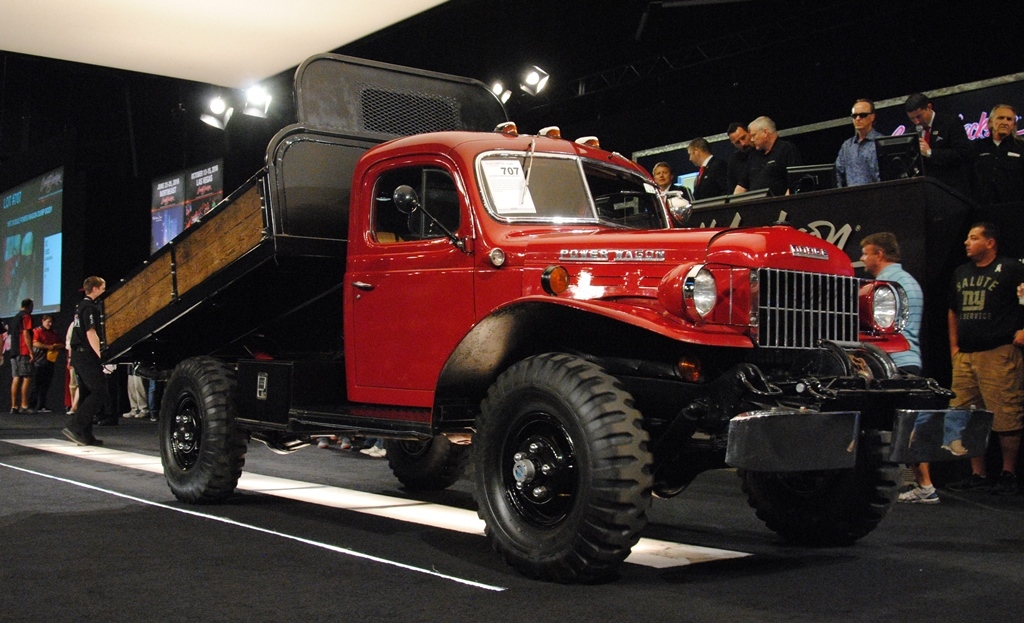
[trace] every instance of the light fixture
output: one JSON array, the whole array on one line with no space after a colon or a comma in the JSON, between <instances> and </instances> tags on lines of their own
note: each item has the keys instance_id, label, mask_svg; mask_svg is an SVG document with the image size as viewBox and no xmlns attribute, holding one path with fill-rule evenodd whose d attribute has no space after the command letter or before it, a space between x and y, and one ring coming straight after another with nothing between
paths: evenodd
<instances>
[{"instance_id":1,"label":"light fixture","mask_svg":"<svg viewBox=\"0 0 1024 623\"><path fill-rule=\"evenodd\" d=\"M213 127L224 130L233 112L233 108L229 106L223 98L217 96L210 100L208 104L208 110L200 115L200 120Z\"/></svg>"},{"instance_id":2,"label":"light fixture","mask_svg":"<svg viewBox=\"0 0 1024 623\"><path fill-rule=\"evenodd\" d=\"M227 107L226 102L219 96L212 99L209 104L209 108L212 113L216 115L220 115L224 113Z\"/></svg>"},{"instance_id":3,"label":"light fixture","mask_svg":"<svg viewBox=\"0 0 1024 623\"><path fill-rule=\"evenodd\" d=\"M272 98L265 88L260 85L256 85L246 90L246 102L242 113L251 116L266 118Z\"/></svg>"},{"instance_id":4,"label":"light fixture","mask_svg":"<svg viewBox=\"0 0 1024 623\"><path fill-rule=\"evenodd\" d=\"M520 85L520 88L528 94L535 96L541 92L545 87L550 76L546 71L536 66L531 66L524 71Z\"/></svg>"},{"instance_id":5,"label":"light fixture","mask_svg":"<svg viewBox=\"0 0 1024 623\"><path fill-rule=\"evenodd\" d=\"M491 90L493 94L497 97L502 104L506 103L512 95L512 92L504 87L503 83L497 81L493 83Z\"/></svg>"},{"instance_id":6,"label":"light fixture","mask_svg":"<svg viewBox=\"0 0 1024 623\"><path fill-rule=\"evenodd\" d=\"M507 121L497 125L494 130L494 132L499 132L502 134L510 136L518 136L518 131L516 123L512 121Z\"/></svg>"}]
</instances>

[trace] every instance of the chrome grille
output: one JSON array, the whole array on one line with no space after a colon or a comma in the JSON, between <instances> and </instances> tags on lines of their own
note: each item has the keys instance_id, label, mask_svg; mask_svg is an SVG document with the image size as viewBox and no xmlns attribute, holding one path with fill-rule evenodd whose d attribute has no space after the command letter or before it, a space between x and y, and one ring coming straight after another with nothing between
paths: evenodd
<instances>
[{"instance_id":1,"label":"chrome grille","mask_svg":"<svg viewBox=\"0 0 1024 623\"><path fill-rule=\"evenodd\" d=\"M859 278L769 269L760 269L758 273L759 280L758 311L758 344L763 347L784 348L814 348L821 339L842 342L856 342L859 336Z\"/></svg>"}]
</instances>

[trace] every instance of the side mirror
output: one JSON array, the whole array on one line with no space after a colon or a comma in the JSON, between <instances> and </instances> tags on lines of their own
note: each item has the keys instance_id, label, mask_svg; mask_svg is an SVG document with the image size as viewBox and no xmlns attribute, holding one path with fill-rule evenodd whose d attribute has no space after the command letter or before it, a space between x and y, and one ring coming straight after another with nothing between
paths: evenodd
<instances>
[{"instance_id":1,"label":"side mirror","mask_svg":"<svg viewBox=\"0 0 1024 623\"><path fill-rule=\"evenodd\" d=\"M403 214L410 215L418 209L420 205L418 195L414 189L408 185L400 185L394 190L392 198L396 209Z\"/></svg>"},{"instance_id":2,"label":"side mirror","mask_svg":"<svg viewBox=\"0 0 1024 623\"><path fill-rule=\"evenodd\" d=\"M686 226L692 212L692 206L681 191L669 191L665 193L665 202L667 206L673 222L676 227L682 227Z\"/></svg>"}]
</instances>

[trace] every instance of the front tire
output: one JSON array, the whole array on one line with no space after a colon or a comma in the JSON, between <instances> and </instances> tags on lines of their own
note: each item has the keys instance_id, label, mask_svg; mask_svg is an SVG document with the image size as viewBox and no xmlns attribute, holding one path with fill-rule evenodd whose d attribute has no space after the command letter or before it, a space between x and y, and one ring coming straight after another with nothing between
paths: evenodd
<instances>
[{"instance_id":1,"label":"front tire","mask_svg":"<svg viewBox=\"0 0 1024 623\"><path fill-rule=\"evenodd\" d=\"M875 529L895 502L898 486L898 466L885 461L892 434L884 431L871 430L863 432L859 445L857 464L853 469L785 474L758 472L739 472L748 501L765 525L791 543L813 546L843 546L852 544Z\"/></svg>"},{"instance_id":2,"label":"front tire","mask_svg":"<svg viewBox=\"0 0 1024 623\"><path fill-rule=\"evenodd\" d=\"M616 379L594 364L566 354L544 354L515 363L496 380L482 404L473 445L474 494L493 547L517 570L532 578L562 582L601 580L613 574L638 540L651 502L649 438L630 395Z\"/></svg>"},{"instance_id":3,"label":"front tire","mask_svg":"<svg viewBox=\"0 0 1024 623\"><path fill-rule=\"evenodd\" d=\"M232 397L235 386L235 374L225 363L209 357L198 357L183 361L175 369L168 382L161 405L159 428L160 451L166 480L175 497L183 502L197 504L221 502L235 490L245 460L246 437L236 424L237 415Z\"/></svg>"}]
</instances>

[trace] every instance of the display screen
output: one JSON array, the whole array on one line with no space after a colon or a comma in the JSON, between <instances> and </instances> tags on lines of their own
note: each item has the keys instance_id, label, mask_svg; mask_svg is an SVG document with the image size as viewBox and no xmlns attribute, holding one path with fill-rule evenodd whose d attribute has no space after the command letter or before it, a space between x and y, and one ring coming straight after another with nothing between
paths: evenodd
<instances>
[{"instance_id":1,"label":"display screen","mask_svg":"<svg viewBox=\"0 0 1024 623\"><path fill-rule=\"evenodd\" d=\"M216 160L153 181L152 188L151 219L151 253L155 253L184 230L193 225L223 199L223 160Z\"/></svg>"},{"instance_id":2,"label":"display screen","mask_svg":"<svg viewBox=\"0 0 1024 623\"><path fill-rule=\"evenodd\" d=\"M62 252L62 210L64 171L62 166L1 194L2 216L0 223L0 238L3 242L4 264L3 280L0 289L0 317L10 317L18 313L22 299L33 299L35 313L51 313L60 311Z\"/></svg>"}]
</instances>

